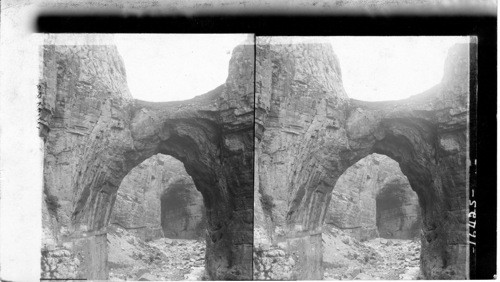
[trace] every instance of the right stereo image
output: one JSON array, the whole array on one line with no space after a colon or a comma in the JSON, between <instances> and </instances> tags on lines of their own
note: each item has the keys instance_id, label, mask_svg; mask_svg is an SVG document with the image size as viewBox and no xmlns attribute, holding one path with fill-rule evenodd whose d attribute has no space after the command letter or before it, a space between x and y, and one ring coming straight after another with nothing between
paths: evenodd
<instances>
[{"instance_id":1,"label":"right stereo image","mask_svg":"<svg viewBox=\"0 0 500 282\"><path fill-rule=\"evenodd\" d=\"M477 41L475 37L430 36L328 37L262 37L256 36L255 117L255 186L253 278L257 280L354 280L469 279L469 142L470 92L475 86L473 81Z\"/></svg>"}]
</instances>

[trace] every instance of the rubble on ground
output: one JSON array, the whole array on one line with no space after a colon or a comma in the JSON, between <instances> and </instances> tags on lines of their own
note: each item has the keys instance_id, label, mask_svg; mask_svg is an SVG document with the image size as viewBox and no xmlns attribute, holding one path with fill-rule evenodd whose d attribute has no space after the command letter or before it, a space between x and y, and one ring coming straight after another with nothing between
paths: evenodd
<instances>
[{"instance_id":1,"label":"rubble on ground","mask_svg":"<svg viewBox=\"0 0 500 282\"><path fill-rule=\"evenodd\" d=\"M323 254L324 276L324 280L412 280L421 279L420 268L420 240L414 240L390 239L377 238L367 241L361 242L351 237L339 229L332 228L323 232L323 242L324 250Z\"/></svg>"},{"instance_id":2,"label":"rubble on ground","mask_svg":"<svg viewBox=\"0 0 500 282\"><path fill-rule=\"evenodd\" d=\"M166 238L162 238L146 242L136 237L125 230L120 228L112 229L108 234L109 251L108 255L109 275L109 280L116 281L124 281L128 280L145 281L188 280L202 280L205 275L204 260L205 262L205 244L204 240L173 239Z\"/></svg>"}]
</instances>

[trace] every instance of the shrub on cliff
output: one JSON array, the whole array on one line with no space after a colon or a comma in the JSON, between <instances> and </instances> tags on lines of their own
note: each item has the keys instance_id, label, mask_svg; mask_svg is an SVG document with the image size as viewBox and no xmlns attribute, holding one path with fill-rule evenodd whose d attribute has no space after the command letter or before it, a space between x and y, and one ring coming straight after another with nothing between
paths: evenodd
<instances>
[{"instance_id":1,"label":"shrub on cliff","mask_svg":"<svg viewBox=\"0 0 500 282\"><path fill-rule=\"evenodd\" d=\"M50 194L46 194L46 198L45 199L47 206L47 207L50 212L55 214L61 206L59 203L58 198L59 197Z\"/></svg>"},{"instance_id":2,"label":"shrub on cliff","mask_svg":"<svg viewBox=\"0 0 500 282\"><path fill-rule=\"evenodd\" d=\"M273 197L267 194L262 194L261 201L262 206L264 211L270 213L272 212L272 210L275 206L274 202L273 201Z\"/></svg>"}]
</instances>

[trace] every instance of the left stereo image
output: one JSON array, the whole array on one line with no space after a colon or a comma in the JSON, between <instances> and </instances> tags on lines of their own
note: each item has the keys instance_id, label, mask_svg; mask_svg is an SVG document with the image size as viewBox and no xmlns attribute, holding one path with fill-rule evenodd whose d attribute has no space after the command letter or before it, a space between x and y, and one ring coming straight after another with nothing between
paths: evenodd
<instances>
[{"instance_id":1,"label":"left stereo image","mask_svg":"<svg viewBox=\"0 0 500 282\"><path fill-rule=\"evenodd\" d=\"M41 279L165 280L252 280L253 215L254 195L254 36L250 34L199 35L103 34L44 34L39 50L40 77L38 81L39 109L39 135L43 142L43 169Z\"/></svg>"}]
</instances>

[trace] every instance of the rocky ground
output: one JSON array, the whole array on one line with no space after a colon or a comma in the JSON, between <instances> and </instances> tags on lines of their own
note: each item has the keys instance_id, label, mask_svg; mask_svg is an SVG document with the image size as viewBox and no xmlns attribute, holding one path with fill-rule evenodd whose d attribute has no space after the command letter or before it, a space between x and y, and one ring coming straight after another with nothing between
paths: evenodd
<instances>
[{"instance_id":1,"label":"rocky ground","mask_svg":"<svg viewBox=\"0 0 500 282\"><path fill-rule=\"evenodd\" d=\"M324 248L324 280L410 280L421 279L419 266L420 248L420 240L386 239L378 238L362 242L352 238L340 230L333 228L330 231L323 234Z\"/></svg>"},{"instance_id":2,"label":"rocky ground","mask_svg":"<svg viewBox=\"0 0 500 282\"><path fill-rule=\"evenodd\" d=\"M118 281L130 280L147 281L188 280L204 280L204 274L205 241L201 240L171 239L165 238L158 239L147 242L140 239L123 229L114 227L108 234L109 252L108 256L109 270L109 280Z\"/></svg>"}]
</instances>

